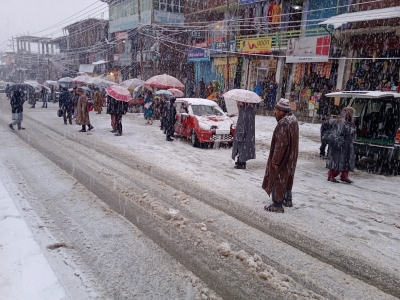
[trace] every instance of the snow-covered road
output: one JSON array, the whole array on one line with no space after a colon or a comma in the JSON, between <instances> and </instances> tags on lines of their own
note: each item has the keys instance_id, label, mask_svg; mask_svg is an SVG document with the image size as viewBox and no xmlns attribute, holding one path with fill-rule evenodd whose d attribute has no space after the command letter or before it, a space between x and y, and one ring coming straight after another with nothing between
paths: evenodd
<instances>
[{"instance_id":1,"label":"snow-covered road","mask_svg":"<svg viewBox=\"0 0 400 300\"><path fill-rule=\"evenodd\" d=\"M294 208L286 209L283 215L267 214L262 207L271 200L260 187L268 153L269 144L276 121L269 117L256 117L257 145L257 159L249 162L247 170L234 170L229 149L196 149L182 139L167 143L157 124L146 125L142 115L130 114L123 117L124 135L116 138L110 131L110 116L91 114L91 120L96 129L89 133L78 133L79 126L63 125L62 119L56 117L56 104L50 104L48 109L25 109L25 132L12 132L5 126L10 118L9 107L3 96L1 102L2 146L2 160L14 165L14 170L27 181L27 186L35 191L32 207L54 222L49 221L51 229L62 236L67 245L71 245L87 271L97 293L115 298L117 291L112 286L132 285L126 295L131 295L135 290L143 291L143 285L135 286L131 279L121 275L118 282L109 278L117 272L129 272L115 261L127 262L132 258L125 251L108 253L110 264L104 263L102 243L108 245L117 243L129 248L126 239L111 235L107 239L88 230L89 222L81 221L85 214L97 220L96 228L108 228L92 206L106 207L103 201L113 210L125 216L135 227L113 224L114 229L122 227L127 232L136 231L144 233L143 239L150 239L157 244L137 254L163 253L174 257L169 264L182 268L180 273L188 272L190 276L170 276L172 283L159 287L159 293L171 286L181 292L171 298L187 299L188 290L184 287L192 281L199 281L200 288L188 291L194 297L201 297L201 289L207 286L225 299L241 298L248 299L268 295L272 298L319 297L315 294L334 299L390 299L392 295L399 295L400 227L399 178L379 176L358 171L352 175L353 185L327 183L324 162L315 156L318 152L319 126L305 123L300 125L300 156L294 184ZM170 269L166 260L159 258L164 269ZM96 243L96 247L86 247L79 243ZM78 241L80 228L87 233ZM153 282L163 282L164 278L157 275ZM146 295L138 293L138 299L150 299ZM150 266L142 275L153 274ZM37 197L37 193L44 193L45 197ZM74 230L68 224L73 219ZM92 255L102 259L93 261ZM69 197L57 197L61 194Z\"/></svg>"}]
</instances>

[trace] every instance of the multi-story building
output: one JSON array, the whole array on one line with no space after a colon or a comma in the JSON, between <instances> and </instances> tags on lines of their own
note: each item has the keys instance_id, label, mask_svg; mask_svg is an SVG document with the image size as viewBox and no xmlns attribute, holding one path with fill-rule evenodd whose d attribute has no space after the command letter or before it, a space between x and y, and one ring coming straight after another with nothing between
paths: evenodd
<instances>
[{"instance_id":1,"label":"multi-story building","mask_svg":"<svg viewBox=\"0 0 400 300\"><path fill-rule=\"evenodd\" d=\"M167 73L181 79L184 77L186 65L183 55L178 44L181 42L182 37L179 35L175 35L171 38L172 42L160 38L164 31L168 31L175 24L184 24L184 4L183 0L157 0L153 1L147 0L101 0L109 4L110 31L109 40L117 44L111 71L113 74L125 80L131 77L139 77L146 79L157 74Z\"/></svg>"},{"instance_id":2,"label":"multi-story building","mask_svg":"<svg viewBox=\"0 0 400 300\"><path fill-rule=\"evenodd\" d=\"M104 64L96 64L96 62L107 62L108 58L114 47L107 42L109 21L107 20L93 18L89 18L74 23L63 28L64 36L52 40L52 43L58 44L59 53L55 56L54 61L55 65L62 70L62 76L76 76L77 72L96 73L100 73L105 72L105 68Z\"/></svg>"},{"instance_id":3,"label":"multi-story building","mask_svg":"<svg viewBox=\"0 0 400 300\"><path fill-rule=\"evenodd\" d=\"M398 90L400 85L399 81L400 61L400 2L396 0L371 1L359 0L357 4L352 5L348 8L350 13L332 16L319 24L331 30L334 37L334 44L341 51L343 58L338 60L341 67L337 87L343 89L376 90ZM356 85L351 86L346 84L351 74L356 81Z\"/></svg>"}]
</instances>

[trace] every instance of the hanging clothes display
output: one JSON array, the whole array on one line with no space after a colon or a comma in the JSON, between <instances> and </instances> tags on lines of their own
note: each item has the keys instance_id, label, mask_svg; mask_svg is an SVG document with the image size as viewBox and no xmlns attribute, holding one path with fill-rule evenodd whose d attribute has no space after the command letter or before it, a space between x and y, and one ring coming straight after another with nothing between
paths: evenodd
<instances>
[{"instance_id":1,"label":"hanging clothes display","mask_svg":"<svg viewBox=\"0 0 400 300\"><path fill-rule=\"evenodd\" d=\"M268 22L270 23L272 22L273 10L276 3L275 1L274 1L270 3L268 8L267 13Z\"/></svg>"},{"instance_id":2,"label":"hanging clothes display","mask_svg":"<svg viewBox=\"0 0 400 300\"><path fill-rule=\"evenodd\" d=\"M281 22L281 15L282 9L279 3L275 2L274 6L273 4L272 14L272 18L271 22L275 25L279 25L277 24Z\"/></svg>"}]
</instances>

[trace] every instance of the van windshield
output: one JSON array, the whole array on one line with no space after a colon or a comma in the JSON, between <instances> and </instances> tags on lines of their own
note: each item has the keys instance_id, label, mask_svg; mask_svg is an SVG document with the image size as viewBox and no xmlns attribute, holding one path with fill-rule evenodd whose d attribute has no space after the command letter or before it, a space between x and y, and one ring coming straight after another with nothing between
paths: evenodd
<instances>
[{"instance_id":1,"label":"van windshield","mask_svg":"<svg viewBox=\"0 0 400 300\"><path fill-rule=\"evenodd\" d=\"M400 123L399 116L399 109L400 109L398 101L391 99L356 99L352 106L355 110L355 123L357 128L356 133L356 140L371 143L385 145L390 145L394 144L395 137Z\"/></svg>"},{"instance_id":2,"label":"van windshield","mask_svg":"<svg viewBox=\"0 0 400 300\"><path fill-rule=\"evenodd\" d=\"M218 116L222 116L223 114L223 113L217 106L203 105L191 105L193 112L194 115L198 116L213 115Z\"/></svg>"}]
</instances>

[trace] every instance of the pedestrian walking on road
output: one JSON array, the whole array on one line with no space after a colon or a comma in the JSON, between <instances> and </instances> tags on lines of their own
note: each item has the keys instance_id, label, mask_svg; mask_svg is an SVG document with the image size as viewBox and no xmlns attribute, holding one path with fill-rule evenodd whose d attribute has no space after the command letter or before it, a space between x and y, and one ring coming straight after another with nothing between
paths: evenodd
<instances>
[{"instance_id":1,"label":"pedestrian walking on road","mask_svg":"<svg viewBox=\"0 0 400 300\"><path fill-rule=\"evenodd\" d=\"M118 101L113 98L109 96L108 97L108 104L107 113L112 114L110 115L114 116L114 121L115 123L113 127L113 131L111 131L115 133L115 136L121 136L122 134L122 116L126 114L128 110L128 102Z\"/></svg>"},{"instance_id":2,"label":"pedestrian walking on road","mask_svg":"<svg viewBox=\"0 0 400 300\"><path fill-rule=\"evenodd\" d=\"M23 112L24 96L22 91L15 91L12 96L10 102L12 110L12 118L13 122L9 124L9 126L13 131L14 129L13 125L17 125L18 126L18 130L24 130L25 128L21 126L21 124L23 120Z\"/></svg>"},{"instance_id":3,"label":"pedestrian walking on road","mask_svg":"<svg viewBox=\"0 0 400 300\"><path fill-rule=\"evenodd\" d=\"M115 104L116 100L113 98L109 96L107 96L107 106L106 113L109 114L110 114L111 120L112 133L116 133L117 132L115 116Z\"/></svg>"},{"instance_id":4,"label":"pedestrian walking on road","mask_svg":"<svg viewBox=\"0 0 400 300\"><path fill-rule=\"evenodd\" d=\"M237 102L239 113L237 122L235 130L234 138L232 150L232 159L236 160L235 165L235 169L246 169L246 162L251 159L256 159L255 142L255 110L253 104L249 103Z\"/></svg>"},{"instance_id":5,"label":"pedestrian walking on road","mask_svg":"<svg viewBox=\"0 0 400 300\"><path fill-rule=\"evenodd\" d=\"M6 96L10 101L11 97L10 86L8 83L5 89Z\"/></svg>"},{"instance_id":6,"label":"pedestrian walking on road","mask_svg":"<svg viewBox=\"0 0 400 300\"><path fill-rule=\"evenodd\" d=\"M67 125L67 119L72 126L72 116L74 107L73 102L73 95L68 92L67 88L61 88L61 93L59 99L59 107L63 112L63 116L64 124Z\"/></svg>"},{"instance_id":7,"label":"pedestrian walking on road","mask_svg":"<svg viewBox=\"0 0 400 300\"><path fill-rule=\"evenodd\" d=\"M97 113L97 114L101 114L102 110L103 96L101 92L97 87L96 90L94 94L94 111L98 112Z\"/></svg>"},{"instance_id":8,"label":"pedestrian walking on road","mask_svg":"<svg viewBox=\"0 0 400 300\"><path fill-rule=\"evenodd\" d=\"M299 131L298 122L295 116L291 113L289 100L281 98L275 106L274 114L278 123L273 133L270 150L262 187L272 198L272 204L264 207L265 211L283 213L284 211L282 204L288 207L292 207L292 190L295 171L298 157L299 135Z\"/></svg>"},{"instance_id":9,"label":"pedestrian walking on road","mask_svg":"<svg viewBox=\"0 0 400 300\"><path fill-rule=\"evenodd\" d=\"M42 101L42 108L47 108L48 96L48 92L46 88L44 87L43 86L41 91Z\"/></svg>"},{"instance_id":10,"label":"pedestrian walking on road","mask_svg":"<svg viewBox=\"0 0 400 300\"><path fill-rule=\"evenodd\" d=\"M35 92L30 90L28 90L27 93L28 103L32 105L31 108L35 108L36 102Z\"/></svg>"},{"instance_id":11,"label":"pedestrian walking on road","mask_svg":"<svg viewBox=\"0 0 400 300\"><path fill-rule=\"evenodd\" d=\"M89 113L87 106L88 100L88 99L82 88L77 88L77 93L81 95L80 96L78 100L77 109L76 124L82 126L82 129L78 132L86 132L86 125L87 125L89 131L93 129L94 127L90 124Z\"/></svg>"},{"instance_id":12,"label":"pedestrian walking on road","mask_svg":"<svg viewBox=\"0 0 400 300\"><path fill-rule=\"evenodd\" d=\"M166 109L165 114L165 121L164 128L166 136L166 141L173 141L173 139L171 138L174 134L174 126L176 122L176 108L174 102L175 104L176 99L175 97L171 97L165 108Z\"/></svg>"},{"instance_id":13,"label":"pedestrian walking on road","mask_svg":"<svg viewBox=\"0 0 400 300\"><path fill-rule=\"evenodd\" d=\"M153 123L154 114L153 109L152 95L151 91L148 91L144 100L145 104L144 103L145 111L145 117L147 121L146 123L152 125Z\"/></svg>"},{"instance_id":14,"label":"pedestrian walking on road","mask_svg":"<svg viewBox=\"0 0 400 300\"><path fill-rule=\"evenodd\" d=\"M346 183L353 183L349 178L349 171L354 172L355 164L355 156L353 142L353 137L355 130L355 126L353 122L354 109L350 107L345 107L342 111L338 119L333 119L329 120L331 129L325 132L321 140L329 145L328 152L328 157L326 163L326 168L328 168L328 181L336 183L340 182L335 178L341 173L340 180Z\"/></svg>"}]
</instances>

